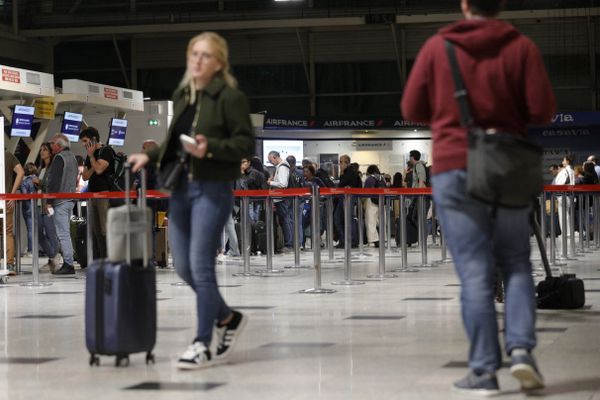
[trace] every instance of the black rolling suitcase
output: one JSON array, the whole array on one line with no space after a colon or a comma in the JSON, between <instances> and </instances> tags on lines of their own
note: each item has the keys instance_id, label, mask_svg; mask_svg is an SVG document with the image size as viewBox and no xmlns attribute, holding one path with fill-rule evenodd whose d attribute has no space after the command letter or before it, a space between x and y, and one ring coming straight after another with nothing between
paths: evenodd
<instances>
[{"instance_id":1,"label":"black rolling suitcase","mask_svg":"<svg viewBox=\"0 0 600 400\"><path fill-rule=\"evenodd\" d=\"M558 277L553 278L538 223L535 216L533 220L534 226L534 232L540 251L546 274L546 278L538 283L536 288L537 296L537 306L541 309L573 309L582 308L585 304L585 293L584 284L581 279L576 278L575 274L563 274Z\"/></svg>"},{"instance_id":2,"label":"black rolling suitcase","mask_svg":"<svg viewBox=\"0 0 600 400\"><path fill-rule=\"evenodd\" d=\"M155 362L152 353L156 339L156 278L154 268L148 263L148 241L143 239L143 260L131 260L131 244L140 241L132 240L131 236L142 235L147 239L147 231L151 226L142 227L145 224L137 224L137 229L131 227L126 238L127 245L126 260L113 262L106 260L96 260L88 267L86 276L85 317L86 345L90 353L90 365L99 365L99 355L116 355L116 366L128 366L130 353L146 352L146 363ZM145 182L142 178L142 191L140 204L145 208ZM126 182L126 193L129 189L129 170ZM111 226L107 226L107 231L111 234ZM128 197L125 204L132 204Z\"/></svg>"},{"instance_id":3,"label":"black rolling suitcase","mask_svg":"<svg viewBox=\"0 0 600 400\"><path fill-rule=\"evenodd\" d=\"M88 263L87 256L87 221L83 218L71 219L71 226L72 232L71 232L74 251L74 258L79 264L81 268L86 268Z\"/></svg>"}]
</instances>

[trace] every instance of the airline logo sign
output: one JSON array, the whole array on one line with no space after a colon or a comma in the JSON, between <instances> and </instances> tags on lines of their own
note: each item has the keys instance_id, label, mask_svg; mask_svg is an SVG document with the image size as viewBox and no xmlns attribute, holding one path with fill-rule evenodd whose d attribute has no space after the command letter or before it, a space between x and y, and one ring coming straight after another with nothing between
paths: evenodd
<instances>
[{"instance_id":1,"label":"airline logo sign","mask_svg":"<svg viewBox=\"0 0 600 400\"><path fill-rule=\"evenodd\" d=\"M303 118L281 117L272 116L264 119L264 129L270 129L274 130L283 129L349 129L353 130L390 129L398 129L421 126L423 125L413 123L408 121L393 119L374 118L360 119L338 119L316 118Z\"/></svg>"},{"instance_id":2,"label":"airline logo sign","mask_svg":"<svg viewBox=\"0 0 600 400\"><path fill-rule=\"evenodd\" d=\"M117 89L105 87L104 90L104 97L108 99L114 100L118 100L119 98Z\"/></svg>"},{"instance_id":3,"label":"airline logo sign","mask_svg":"<svg viewBox=\"0 0 600 400\"><path fill-rule=\"evenodd\" d=\"M6 69L8 68L2 68L2 81L16 83L21 83L21 81L20 72L16 70Z\"/></svg>"}]
</instances>

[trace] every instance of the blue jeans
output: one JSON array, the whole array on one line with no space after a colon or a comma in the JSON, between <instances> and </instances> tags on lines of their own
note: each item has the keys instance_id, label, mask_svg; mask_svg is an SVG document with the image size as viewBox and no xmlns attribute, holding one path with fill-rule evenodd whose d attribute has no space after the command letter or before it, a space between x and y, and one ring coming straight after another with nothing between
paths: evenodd
<instances>
[{"instance_id":1,"label":"blue jeans","mask_svg":"<svg viewBox=\"0 0 600 400\"><path fill-rule=\"evenodd\" d=\"M231 214L230 214L225 224L222 236L221 245L221 249L225 250L227 243L229 243L229 250L228 255L236 257L240 257L240 249L237 234L235 228L235 223Z\"/></svg>"},{"instance_id":2,"label":"blue jeans","mask_svg":"<svg viewBox=\"0 0 600 400\"><path fill-rule=\"evenodd\" d=\"M224 226L232 211L233 199L230 182L216 181L195 181L182 184L182 187L172 194L169 205L169 236L174 264L178 275L196 292L197 312L197 339L209 347L212 337L213 327L216 321L224 320L232 313L223 299L218 289L215 270L215 260Z\"/></svg>"},{"instance_id":3,"label":"blue jeans","mask_svg":"<svg viewBox=\"0 0 600 400\"><path fill-rule=\"evenodd\" d=\"M36 207L37 211L37 219L38 223L37 227L38 231L38 238L40 247L47 257L52 258L57 255L60 245L56 234L56 230L54 224L53 217L43 214L40 207Z\"/></svg>"},{"instance_id":4,"label":"blue jeans","mask_svg":"<svg viewBox=\"0 0 600 400\"><path fill-rule=\"evenodd\" d=\"M276 213L282 226L283 233L284 239L284 247L289 248L293 248L293 215L292 206L293 204L291 199L284 199L280 201L275 203Z\"/></svg>"},{"instance_id":5,"label":"blue jeans","mask_svg":"<svg viewBox=\"0 0 600 400\"><path fill-rule=\"evenodd\" d=\"M262 205L260 201L250 201L249 204L248 217L249 215L250 222L254 224L254 223L258 222Z\"/></svg>"},{"instance_id":6,"label":"blue jeans","mask_svg":"<svg viewBox=\"0 0 600 400\"><path fill-rule=\"evenodd\" d=\"M70 232L70 221L73 209L73 201L67 201L62 203L54 205L54 213L53 217L56 234L60 243L63 257L64 263L73 266L74 261L73 256L73 249Z\"/></svg>"},{"instance_id":7,"label":"blue jeans","mask_svg":"<svg viewBox=\"0 0 600 400\"><path fill-rule=\"evenodd\" d=\"M494 219L491 207L472 198L466 192L466 170L453 170L432 176L433 195L442 229L453 258L461 283L462 318L470 342L469 367L476 371L493 372L501 367L501 353L498 337L498 328L494 303L496 268L502 273L505 288L505 349L508 354L515 348L533 349L536 344L535 328L536 306L534 284L531 274L529 209L516 209L498 208Z\"/></svg>"},{"instance_id":8,"label":"blue jeans","mask_svg":"<svg viewBox=\"0 0 600 400\"><path fill-rule=\"evenodd\" d=\"M27 200L21 202L22 210L22 214L25 221L27 232L27 251L31 253L32 251L32 218L31 201Z\"/></svg>"}]
</instances>

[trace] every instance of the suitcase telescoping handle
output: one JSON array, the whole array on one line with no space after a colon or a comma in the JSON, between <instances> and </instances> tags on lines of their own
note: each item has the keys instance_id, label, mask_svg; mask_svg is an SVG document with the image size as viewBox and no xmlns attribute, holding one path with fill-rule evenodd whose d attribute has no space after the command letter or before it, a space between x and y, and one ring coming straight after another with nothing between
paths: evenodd
<instances>
[{"instance_id":1,"label":"suitcase telescoping handle","mask_svg":"<svg viewBox=\"0 0 600 400\"><path fill-rule=\"evenodd\" d=\"M140 171L140 187L137 204L143 211L143 224L147 225L147 215L146 180L146 169L142 168ZM131 225L130 217L131 203L131 177L132 167L130 163L125 163L124 167L125 171L125 203L127 207L127 227ZM143 267L145 268L149 265L148 252L149 245L148 242L148 232L144 232L143 249ZM131 251L131 230L126 236L126 262L130 265L132 265Z\"/></svg>"},{"instance_id":2,"label":"suitcase telescoping handle","mask_svg":"<svg viewBox=\"0 0 600 400\"><path fill-rule=\"evenodd\" d=\"M533 214L531 219L532 223L532 227L534 232L541 256L547 278L552 278L552 274L547 255L543 238L542 237L541 230L537 217L538 213L534 211L531 213Z\"/></svg>"}]
</instances>

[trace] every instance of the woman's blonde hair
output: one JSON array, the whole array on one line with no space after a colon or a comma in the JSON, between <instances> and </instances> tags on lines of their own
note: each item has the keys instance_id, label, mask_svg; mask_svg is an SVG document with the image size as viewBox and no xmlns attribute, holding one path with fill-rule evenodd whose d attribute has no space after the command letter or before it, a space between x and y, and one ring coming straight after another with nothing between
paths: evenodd
<instances>
[{"instance_id":1,"label":"woman's blonde hair","mask_svg":"<svg viewBox=\"0 0 600 400\"><path fill-rule=\"evenodd\" d=\"M190 39L187 48L186 57L189 57L194 45L198 42L204 40L209 42L216 58L224 66L219 72L215 75L221 77L227 85L233 88L237 88L237 81L230 71L229 56L228 46L226 40L218 34L214 32L206 31ZM189 86L190 92L190 104L195 103L196 91L197 89L187 68L179 87L181 89Z\"/></svg>"}]
</instances>

